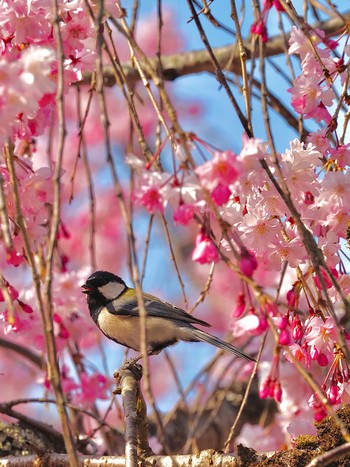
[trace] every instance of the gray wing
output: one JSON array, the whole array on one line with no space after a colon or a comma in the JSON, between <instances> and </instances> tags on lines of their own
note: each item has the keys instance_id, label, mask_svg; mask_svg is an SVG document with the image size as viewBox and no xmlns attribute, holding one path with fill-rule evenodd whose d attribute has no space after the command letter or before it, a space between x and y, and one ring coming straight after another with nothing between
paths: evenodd
<instances>
[{"instance_id":1,"label":"gray wing","mask_svg":"<svg viewBox=\"0 0 350 467\"><path fill-rule=\"evenodd\" d=\"M144 294L144 300L145 306L148 316L162 317L161 318L179 321L190 324L191 323L197 324L203 326L210 327L211 325L205 321L198 319L181 309L169 303L161 301L156 297L148 294ZM127 316L139 316L139 311L136 296L130 297L128 291L124 295L118 298L118 307L115 306L115 301L109 302L106 306L109 312L116 315Z\"/></svg>"}]
</instances>

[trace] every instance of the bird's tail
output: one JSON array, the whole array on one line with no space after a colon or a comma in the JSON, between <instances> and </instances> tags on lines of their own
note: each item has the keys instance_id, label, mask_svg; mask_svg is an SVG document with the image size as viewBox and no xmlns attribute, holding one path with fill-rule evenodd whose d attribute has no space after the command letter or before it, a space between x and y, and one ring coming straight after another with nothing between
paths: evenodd
<instances>
[{"instance_id":1,"label":"bird's tail","mask_svg":"<svg viewBox=\"0 0 350 467\"><path fill-rule=\"evenodd\" d=\"M240 350L240 349L224 341L201 330L195 328L191 332L192 336L196 338L197 340L205 342L215 346L226 351L231 352L242 358L243 358L249 361L256 362L254 358Z\"/></svg>"}]
</instances>

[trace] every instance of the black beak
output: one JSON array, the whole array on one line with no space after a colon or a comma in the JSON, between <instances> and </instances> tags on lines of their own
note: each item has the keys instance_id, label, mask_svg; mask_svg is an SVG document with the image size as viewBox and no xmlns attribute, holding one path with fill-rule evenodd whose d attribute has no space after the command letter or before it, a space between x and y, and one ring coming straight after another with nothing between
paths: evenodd
<instances>
[{"instance_id":1,"label":"black beak","mask_svg":"<svg viewBox=\"0 0 350 467\"><path fill-rule=\"evenodd\" d=\"M86 284L84 284L81 286L83 290L82 289L82 293L86 294L90 294L88 293L92 292L93 289L89 286Z\"/></svg>"}]
</instances>

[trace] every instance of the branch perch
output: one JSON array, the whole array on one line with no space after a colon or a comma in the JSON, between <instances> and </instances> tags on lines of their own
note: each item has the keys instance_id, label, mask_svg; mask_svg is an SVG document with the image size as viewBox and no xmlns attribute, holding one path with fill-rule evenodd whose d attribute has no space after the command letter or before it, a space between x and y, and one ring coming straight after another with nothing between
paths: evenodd
<instances>
[{"instance_id":1,"label":"branch perch","mask_svg":"<svg viewBox=\"0 0 350 467\"><path fill-rule=\"evenodd\" d=\"M146 412L146 405L140 389L140 382L142 375L142 366L134 363L132 364L125 364L115 375L117 383L116 393L120 392L122 396L125 418L125 465L128 467L137 467L138 463L138 454L145 456L151 454L152 452L148 444L148 422Z\"/></svg>"}]
</instances>

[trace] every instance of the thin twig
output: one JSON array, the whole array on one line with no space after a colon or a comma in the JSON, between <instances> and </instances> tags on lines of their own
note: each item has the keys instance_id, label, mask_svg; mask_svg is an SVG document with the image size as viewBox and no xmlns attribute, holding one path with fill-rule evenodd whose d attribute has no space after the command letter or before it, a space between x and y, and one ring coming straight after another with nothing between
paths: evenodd
<instances>
[{"instance_id":1,"label":"thin twig","mask_svg":"<svg viewBox=\"0 0 350 467\"><path fill-rule=\"evenodd\" d=\"M4 243L7 249L12 250L13 248L13 244L12 239L9 222L9 218L7 214L6 205L6 200L4 188L4 179L2 174L0 174L0 215L1 235L1 239Z\"/></svg>"},{"instance_id":2,"label":"thin twig","mask_svg":"<svg viewBox=\"0 0 350 467\"><path fill-rule=\"evenodd\" d=\"M231 427L229 434L225 442L224 447L224 452L228 452L231 442L235 435L236 428L245 407L247 403L250 390L254 379L257 373L258 368L262 352L266 341L267 331L262 339L260 347L257 358L257 361L251 374L239 409L234 422Z\"/></svg>"}]
</instances>

